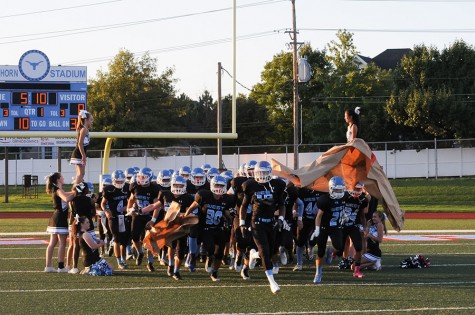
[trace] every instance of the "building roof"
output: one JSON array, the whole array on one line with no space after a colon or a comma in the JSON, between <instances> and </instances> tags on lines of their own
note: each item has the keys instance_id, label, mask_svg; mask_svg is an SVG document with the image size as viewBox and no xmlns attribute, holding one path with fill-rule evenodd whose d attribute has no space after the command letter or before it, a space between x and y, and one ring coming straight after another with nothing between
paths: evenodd
<instances>
[{"instance_id":1,"label":"building roof","mask_svg":"<svg viewBox=\"0 0 475 315\"><path fill-rule=\"evenodd\" d=\"M408 48L404 48L400 49L387 49L378 55L373 58L372 59L372 63L373 62L379 67L382 69L394 69L400 62L405 55L409 54L413 51L412 50Z\"/></svg>"}]
</instances>

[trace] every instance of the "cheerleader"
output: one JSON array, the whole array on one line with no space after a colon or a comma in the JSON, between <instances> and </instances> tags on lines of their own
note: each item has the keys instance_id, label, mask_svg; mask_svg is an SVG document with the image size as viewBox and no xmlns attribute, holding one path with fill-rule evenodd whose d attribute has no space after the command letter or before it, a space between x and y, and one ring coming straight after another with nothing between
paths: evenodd
<instances>
[{"instance_id":1,"label":"cheerleader","mask_svg":"<svg viewBox=\"0 0 475 315\"><path fill-rule=\"evenodd\" d=\"M76 194L75 192L65 192L62 188L64 182L64 178L58 171L46 177L46 192L52 196L54 212L49 221L47 231L50 235L50 240L46 252L46 266L44 270L46 272L69 272L68 268L65 268L64 263L66 240L69 233L68 228L68 202L74 198ZM54 249L58 243L59 241L58 256L58 269L52 268L52 258Z\"/></svg>"},{"instance_id":2,"label":"cheerleader","mask_svg":"<svg viewBox=\"0 0 475 315\"><path fill-rule=\"evenodd\" d=\"M73 184L77 184L82 182L84 178L85 173L86 159L86 154L87 148L90 142L89 128L90 128L93 122L93 117L90 113L85 110L80 110L78 117L78 122L76 130L77 132L77 141L76 146L71 155L70 164L75 165L76 169L76 176L73 181Z\"/></svg>"}]
</instances>

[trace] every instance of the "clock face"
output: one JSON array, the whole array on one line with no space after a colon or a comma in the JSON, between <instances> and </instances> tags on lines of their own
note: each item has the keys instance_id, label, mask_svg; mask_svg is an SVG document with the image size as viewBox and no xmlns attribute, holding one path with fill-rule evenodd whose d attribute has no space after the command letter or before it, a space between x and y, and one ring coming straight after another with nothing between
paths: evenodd
<instances>
[{"instance_id":1,"label":"clock face","mask_svg":"<svg viewBox=\"0 0 475 315\"><path fill-rule=\"evenodd\" d=\"M21 57L19 63L19 68L20 72L24 78L30 81L39 81L43 79L48 75L50 68L50 63L48 57L42 52L38 50L31 50L24 53Z\"/></svg>"}]
</instances>

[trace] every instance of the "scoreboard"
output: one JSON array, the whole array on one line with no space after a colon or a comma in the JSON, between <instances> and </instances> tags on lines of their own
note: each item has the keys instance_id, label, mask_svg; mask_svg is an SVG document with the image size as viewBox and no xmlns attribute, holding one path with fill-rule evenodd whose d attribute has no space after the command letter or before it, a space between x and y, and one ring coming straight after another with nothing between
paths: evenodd
<instances>
[{"instance_id":1,"label":"scoreboard","mask_svg":"<svg viewBox=\"0 0 475 315\"><path fill-rule=\"evenodd\" d=\"M87 83L85 67L49 67L49 61L45 55L38 51L28 51L20 60L20 65L24 62L23 68L29 67L25 70L12 66L0 66L0 131L68 131L75 130L78 122L78 112L87 107ZM41 72L41 76L34 77L33 67L28 66L28 62L35 65L34 69ZM47 68L41 69L42 64L48 64Z\"/></svg>"}]
</instances>

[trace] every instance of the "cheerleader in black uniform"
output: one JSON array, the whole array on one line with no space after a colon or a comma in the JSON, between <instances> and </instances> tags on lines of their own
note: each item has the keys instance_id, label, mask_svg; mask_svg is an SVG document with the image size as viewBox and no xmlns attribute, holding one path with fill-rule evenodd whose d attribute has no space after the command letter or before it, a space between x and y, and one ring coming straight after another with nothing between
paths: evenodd
<instances>
[{"instance_id":1,"label":"cheerleader in black uniform","mask_svg":"<svg viewBox=\"0 0 475 315\"><path fill-rule=\"evenodd\" d=\"M45 272L67 272L69 271L64 265L65 250L66 246L66 241L68 234L68 202L74 198L76 194L75 192L66 192L61 188L64 183L64 178L60 173L56 172L46 177L46 192L52 195L54 212L49 221L47 231L50 235L50 240L46 252L46 263ZM58 243L59 240L58 257L58 269L56 269L51 266L53 253L55 247Z\"/></svg>"},{"instance_id":2,"label":"cheerleader in black uniform","mask_svg":"<svg viewBox=\"0 0 475 315\"><path fill-rule=\"evenodd\" d=\"M82 182L84 178L85 173L86 159L86 155L87 147L90 142L89 128L90 128L94 120L91 114L85 110L81 110L78 115L77 134L77 141L76 146L73 152L70 160L70 164L76 165L76 176L73 181L73 184L77 184Z\"/></svg>"},{"instance_id":3,"label":"cheerleader in black uniform","mask_svg":"<svg viewBox=\"0 0 475 315\"><path fill-rule=\"evenodd\" d=\"M109 276L113 273L111 264L99 256L99 249L104 245L104 241L96 238L95 234L91 234L89 231L94 228L91 225L92 220L86 216L76 217L73 226L73 233L79 236L79 244L81 248L83 256L83 263L85 267L83 274L87 274L95 276Z\"/></svg>"}]
</instances>

